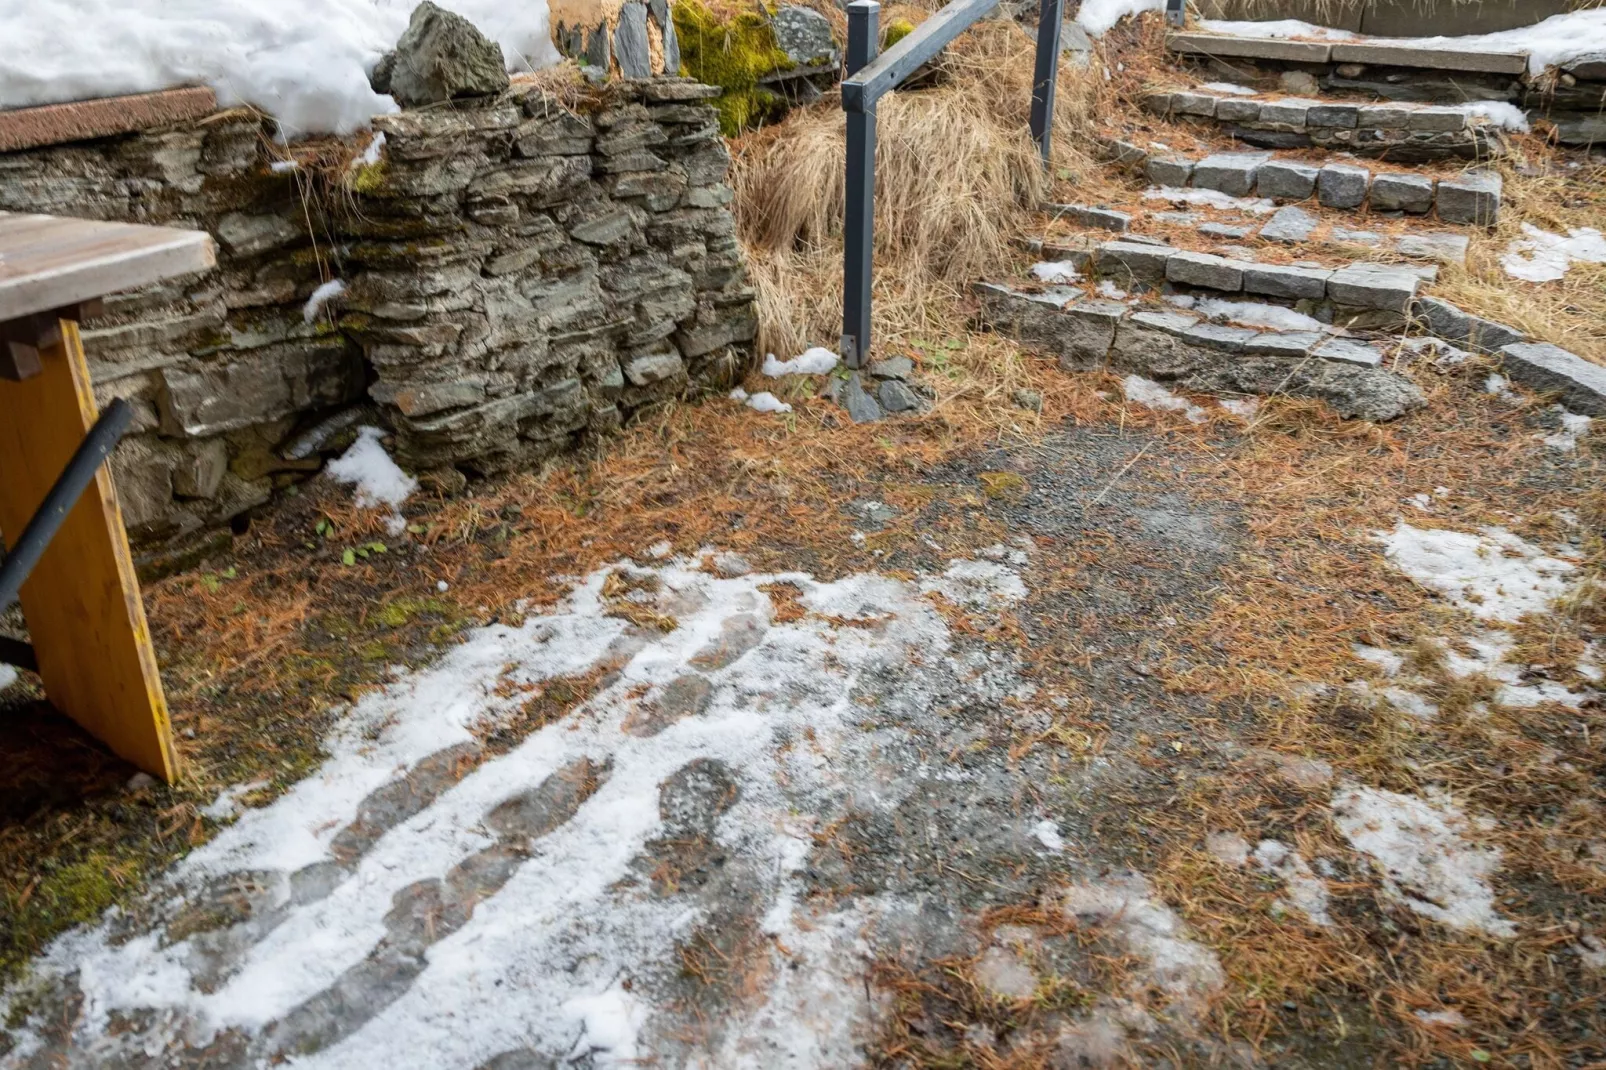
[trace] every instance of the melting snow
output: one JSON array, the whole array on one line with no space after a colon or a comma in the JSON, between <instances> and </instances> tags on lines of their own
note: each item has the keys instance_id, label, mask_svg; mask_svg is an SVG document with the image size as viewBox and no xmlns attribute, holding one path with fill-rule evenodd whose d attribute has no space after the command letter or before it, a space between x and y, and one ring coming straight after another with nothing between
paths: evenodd
<instances>
[{"instance_id":1,"label":"melting snow","mask_svg":"<svg viewBox=\"0 0 1606 1070\"><path fill-rule=\"evenodd\" d=\"M1205 19L1200 21L1200 27L1208 32L1237 36L1269 38L1304 38L1324 40L1350 40L1359 36L1348 31L1320 26L1294 19L1255 21Z\"/></svg>"},{"instance_id":2,"label":"melting snow","mask_svg":"<svg viewBox=\"0 0 1606 1070\"><path fill-rule=\"evenodd\" d=\"M1165 0L1083 0L1076 17L1078 24L1092 36L1101 37L1124 17L1148 11L1164 11Z\"/></svg>"},{"instance_id":3,"label":"melting snow","mask_svg":"<svg viewBox=\"0 0 1606 1070\"><path fill-rule=\"evenodd\" d=\"M12 666L5 664L0 664L0 691L4 691L17 681L18 677L18 673Z\"/></svg>"},{"instance_id":4,"label":"melting snow","mask_svg":"<svg viewBox=\"0 0 1606 1070\"><path fill-rule=\"evenodd\" d=\"M1589 432L1592 421L1590 416L1572 413L1560 406L1554 406L1562 426L1558 432L1543 437L1543 443L1564 452L1576 452L1579 439Z\"/></svg>"},{"instance_id":5,"label":"melting snow","mask_svg":"<svg viewBox=\"0 0 1606 1070\"><path fill-rule=\"evenodd\" d=\"M366 426L359 429L357 439L342 456L330 462L325 469L330 478L355 487L354 503L361 508L390 507L392 514L387 523L393 534L398 534L405 526L398 509L417 488L417 481L403 472L387 454L380 442L384 432L374 427Z\"/></svg>"},{"instance_id":6,"label":"melting snow","mask_svg":"<svg viewBox=\"0 0 1606 1070\"><path fill-rule=\"evenodd\" d=\"M1353 785L1340 789L1332 803L1337 828L1356 849L1370 857L1381 875L1385 895L1418 913L1456 929L1504 937L1515 936L1515 925L1497 914L1488 880L1500 866L1500 851L1470 842L1473 826L1448 797L1430 792L1428 799Z\"/></svg>"},{"instance_id":7,"label":"melting snow","mask_svg":"<svg viewBox=\"0 0 1606 1070\"><path fill-rule=\"evenodd\" d=\"M1033 827L1032 832L1035 838L1048 850L1056 853L1064 850L1064 843L1057 825L1054 821L1046 819L1036 823Z\"/></svg>"},{"instance_id":8,"label":"melting snow","mask_svg":"<svg viewBox=\"0 0 1606 1070\"><path fill-rule=\"evenodd\" d=\"M1514 240L1500 259L1508 276L1527 282L1542 283L1559 280L1567 274L1573 262L1606 263L1606 238L1595 228L1571 228L1566 237L1545 231L1529 223L1523 223L1522 228L1526 237Z\"/></svg>"},{"instance_id":9,"label":"melting snow","mask_svg":"<svg viewBox=\"0 0 1606 1070\"><path fill-rule=\"evenodd\" d=\"M1028 593L1025 584L1013 569L997 561L961 559L953 562L941 577L929 578L921 582L921 591L938 594L957 605L978 610L1003 608L1023 601Z\"/></svg>"},{"instance_id":10,"label":"melting snow","mask_svg":"<svg viewBox=\"0 0 1606 1070\"><path fill-rule=\"evenodd\" d=\"M1458 110L1470 116L1486 119L1491 125L1516 133L1529 133L1531 128L1525 113L1514 105L1503 101L1480 101L1457 106Z\"/></svg>"},{"instance_id":11,"label":"melting snow","mask_svg":"<svg viewBox=\"0 0 1606 1070\"><path fill-rule=\"evenodd\" d=\"M793 411L791 404L779 400L773 393L765 391L750 395L742 387L736 387L730 393L730 398L744 403L749 407L759 412L772 413L789 413Z\"/></svg>"},{"instance_id":12,"label":"melting snow","mask_svg":"<svg viewBox=\"0 0 1606 1070\"><path fill-rule=\"evenodd\" d=\"M1333 922L1327 912L1328 896L1326 883L1314 873L1304 858L1291 848L1275 840L1262 840L1251 857L1259 868L1283 879L1288 896L1287 903L1307 916L1312 923L1329 927Z\"/></svg>"},{"instance_id":13,"label":"melting snow","mask_svg":"<svg viewBox=\"0 0 1606 1070\"><path fill-rule=\"evenodd\" d=\"M763 375L774 378L790 375L817 375L826 374L835 369L840 359L837 354L823 347L813 347L798 356L785 361L778 360L774 354L767 354L762 367Z\"/></svg>"},{"instance_id":14,"label":"melting snow","mask_svg":"<svg viewBox=\"0 0 1606 1070\"><path fill-rule=\"evenodd\" d=\"M1207 423L1208 415L1204 410L1185 399L1174 394L1156 382L1136 375L1128 375L1123 382L1125 395L1128 400L1152 409L1182 412L1189 421L1195 423Z\"/></svg>"},{"instance_id":15,"label":"melting snow","mask_svg":"<svg viewBox=\"0 0 1606 1070\"><path fill-rule=\"evenodd\" d=\"M1569 578L1577 571L1573 563L1551 556L1517 536L1498 528L1486 528L1481 535L1414 527L1401 520L1392 533L1377 533L1375 538L1385 546L1386 559L1420 585L1440 593L1456 605L1484 619L1513 622L1530 613L1542 612L1567 590Z\"/></svg>"},{"instance_id":16,"label":"melting snow","mask_svg":"<svg viewBox=\"0 0 1606 1070\"><path fill-rule=\"evenodd\" d=\"M305 323L310 325L315 321L326 304L344 294L347 288L342 280L336 279L322 284L313 291L303 309L303 318Z\"/></svg>"},{"instance_id":17,"label":"melting snow","mask_svg":"<svg viewBox=\"0 0 1606 1070\"><path fill-rule=\"evenodd\" d=\"M1216 190L1161 186L1148 188L1143 195L1146 200L1162 200L1177 204L1191 204L1223 209L1237 209L1256 214L1268 214L1275 210L1276 204L1269 199L1235 197Z\"/></svg>"},{"instance_id":18,"label":"melting snow","mask_svg":"<svg viewBox=\"0 0 1606 1070\"><path fill-rule=\"evenodd\" d=\"M1218 400L1220 407L1232 414L1246 420L1251 419L1258 414L1261 406L1260 398L1244 398L1240 399L1226 398Z\"/></svg>"},{"instance_id":19,"label":"melting snow","mask_svg":"<svg viewBox=\"0 0 1606 1070\"><path fill-rule=\"evenodd\" d=\"M1102 297L1112 300L1119 301L1125 300L1129 295L1126 291L1122 290L1109 280L1102 280L1096 288L1096 292Z\"/></svg>"},{"instance_id":20,"label":"melting snow","mask_svg":"<svg viewBox=\"0 0 1606 1070\"><path fill-rule=\"evenodd\" d=\"M1283 331L1314 332L1327 332L1331 327L1311 317L1284 306L1254 301L1234 301L1217 298L1198 298L1189 307L1200 314L1212 319L1221 319L1247 326L1260 327Z\"/></svg>"},{"instance_id":21,"label":"melting snow","mask_svg":"<svg viewBox=\"0 0 1606 1070\"><path fill-rule=\"evenodd\" d=\"M1200 88L1214 92L1222 93L1239 96L1253 96L1258 94L1257 90L1234 83L1226 82L1211 82L1203 84Z\"/></svg>"},{"instance_id":22,"label":"melting snow","mask_svg":"<svg viewBox=\"0 0 1606 1070\"><path fill-rule=\"evenodd\" d=\"M1072 260L1052 262L1040 262L1033 265L1031 271L1036 278L1045 283L1062 284L1080 281L1082 277Z\"/></svg>"}]
</instances>

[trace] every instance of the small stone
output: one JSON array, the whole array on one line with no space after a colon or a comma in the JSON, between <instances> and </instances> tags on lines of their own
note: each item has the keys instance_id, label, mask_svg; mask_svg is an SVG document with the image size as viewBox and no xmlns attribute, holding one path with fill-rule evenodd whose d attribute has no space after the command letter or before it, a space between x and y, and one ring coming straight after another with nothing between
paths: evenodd
<instances>
[{"instance_id":1,"label":"small stone","mask_svg":"<svg viewBox=\"0 0 1606 1070\"><path fill-rule=\"evenodd\" d=\"M1131 216L1126 213L1113 210L1070 204L1044 204L1039 209L1058 218L1068 219L1082 226L1120 232L1125 232L1130 228Z\"/></svg>"},{"instance_id":2,"label":"small stone","mask_svg":"<svg viewBox=\"0 0 1606 1070\"><path fill-rule=\"evenodd\" d=\"M1407 119L1407 129L1418 132L1459 132L1466 128L1467 114L1456 108L1436 106L1411 109Z\"/></svg>"},{"instance_id":3,"label":"small stone","mask_svg":"<svg viewBox=\"0 0 1606 1070\"><path fill-rule=\"evenodd\" d=\"M1317 358L1366 367L1376 367L1381 364L1382 356L1380 351L1365 344L1346 339L1332 339L1315 349L1314 354Z\"/></svg>"},{"instance_id":4,"label":"small stone","mask_svg":"<svg viewBox=\"0 0 1606 1070\"><path fill-rule=\"evenodd\" d=\"M623 368L624 375L633 385L644 386L668 379L684 371L684 366L679 356L672 352L665 352L640 356L626 363Z\"/></svg>"},{"instance_id":5,"label":"small stone","mask_svg":"<svg viewBox=\"0 0 1606 1070\"><path fill-rule=\"evenodd\" d=\"M883 413L876 399L867 392L859 375L855 372L842 385L839 391L839 400L847 410L850 418L856 423L874 422L882 418Z\"/></svg>"},{"instance_id":6,"label":"small stone","mask_svg":"<svg viewBox=\"0 0 1606 1070\"><path fill-rule=\"evenodd\" d=\"M1273 160L1261 166L1256 173L1256 191L1259 196L1281 201L1301 201L1310 198L1314 193L1319 174L1319 168L1294 162Z\"/></svg>"},{"instance_id":7,"label":"small stone","mask_svg":"<svg viewBox=\"0 0 1606 1070\"><path fill-rule=\"evenodd\" d=\"M158 786L158 781L152 775L142 772L133 775L127 782L127 790L135 792L144 791Z\"/></svg>"},{"instance_id":8,"label":"small stone","mask_svg":"<svg viewBox=\"0 0 1606 1070\"><path fill-rule=\"evenodd\" d=\"M896 413L915 410L921 406L921 399L909 386L900 380L888 379L880 382L877 395L881 406L887 413Z\"/></svg>"},{"instance_id":9,"label":"small stone","mask_svg":"<svg viewBox=\"0 0 1606 1070\"><path fill-rule=\"evenodd\" d=\"M1418 235L1406 234L1397 241L1396 249L1400 255L1413 258L1437 260L1444 263L1465 266L1470 240L1466 235L1436 233Z\"/></svg>"},{"instance_id":10,"label":"small stone","mask_svg":"<svg viewBox=\"0 0 1606 1070\"><path fill-rule=\"evenodd\" d=\"M1381 244L1382 239L1380 235L1374 232L1364 230L1347 228L1335 225L1330 231L1328 241L1333 244L1348 244L1369 247L1375 247Z\"/></svg>"},{"instance_id":11,"label":"small stone","mask_svg":"<svg viewBox=\"0 0 1606 1070\"><path fill-rule=\"evenodd\" d=\"M1319 224L1319 219L1311 213L1293 206L1287 206L1276 212L1260 231L1260 237L1265 240L1285 242L1293 244L1307 240Z\"/></svg>"},{"instance_id":12,"label":"small stone","mask_svg":"<svg viewBox=\"0 0 1606 1070\"><path fill-rule=\"evenodd\" d=\"M425 0L413 10L409 25L398 42L388 73L389 93L404 107L418 107L463 97L493 95L509 87L509 80L501 48L464 17Z\"/></svg>"},{"instance_id":13,"label":"small stone","mask_svg":"<svg viewBox=\"0 0 1606 1070\"><path fill-rule=\"evenodd\" d=\"M1180 92L1172 95L1171 102L1171 109L1174 114L1210 117L1214 115L1217 98L1209 94L1199 93Z\"/></svg>"},{"instance_id":14,"label":"small stone","mask_svg":"<svg viewBox=\"0 0 1606 1070\"><path fill-rule=\"evenodd\" d=\"M1346 164L1330 163L1321 168L1318 179L1318 201L1323 207L1350 209L1359 207L1366 199L1370 177L1369 171L1364 168Z\"/></svg>"},{"instance_id":15,"label":"small stone","mask_svg":"<svg viewBox=\"0 0 1606 1070\"><path fill-rule=\"evenodd\" d=\"M1194 166L1193 162L1185 157L1170 155L1170 156L1150 156L1144 170L1150 182L1159 186L1177 188L1184 188L1190 183Z\"/></svg>"},{"instance_id":16,"label":"small stone","mask_svg":"<svg viewBox=\"0 0 1606 1070\"><path fill-rule=\"evenodd\" d=\"M1370 197L1371 207L1375 210L1389 211L1396 210L1419 214L1424 214L1431 210L1434 198L1434 181L1431 177L1415 174L1385 173L1374 176Z\"/></svg>"},{"instance_id":17,"label":"small stone","mask_svg":"<svg viewBox=\"0 0 1606 1070\"><path fill-rule=\"evenodd\" d=\"M1272 158L1269 153L1241 152L1213 154L1200 161L1194 168L1193 183L1196 188L1215 190L1236 197L1246 196L1254 189L1256 174L1259 168Z\"/></svg>"},{"instance_id":18,"label":"small stone","mask_svg":"<svg viewBox=\"0 0 1606 1070\"><path fill-rule=\"evenodd\" d=\"M1340 129L1356 129L1359 111L1358 106L1349 104L1322 104L1311 107L1307 113L1307 126Z\"/></svg>"},{"instance_id":19,"label":"small stone","mask_svg":"<svg viewBox=\"0 0 1606 1070\"><path fill-rule=\"evenodd\" d=\"M786 5L779 8L771 21L777 43L794 64L805 67L837 63L840 57L832 35L830 22L819 12L803 5Z\"/></svg>"},{"instance_id":20,"label":"small stone","mask_svg":"<svg viewBox=\"0 0 1606 1070\"><path fill-rule=\"evenodd\" d=\"M1439 183L1437 201L1439 216L1442 221L1450 223L1491 226L1498 222L1503 186L1500 174L1492 171L1472 171L1456 178L1443 180Z\"/></svg>"},{"instance_id":21,"label":"small stone","mask_svg":"<svg viewBox=\"0 0 1606 1070\"><path fill-rule=\"evenodd\" d=\"M1279 77L1279 83L1284 91L1296 96L1315 97L1320 93L1320 84L1316 77L1307 72L1295 70L1289 70L1283 72Z\"/></svg>"},{"instance_id":22,"label":"small stone","mask_svg":"<svg viewBox=\"0 0 1606 1070\"><path fill-rule=\"evenodd\" d=\"M1043 397L1040 392L1028 389L1017 389L1012 392L1012 401L1018 407L1029 411L1041 413L1043 405Z\"/></svg>"},{"instance_id":23,"label":"small stone","mask_svg":"<svg viewBox=\"0 0 1606 1070\"><path fill-rule=\"evenodd\" d=\"M880 379L895 379L904 380L909 378L913 373L913 364L910 358L903 356L896 356L871 362L866 369L871 376Z\"/></svg>"},{"instance_id":24,"label":"small stone","mask_svg":"<svg viewBox=\"0 0 1606 1070\"><path fill-rule=\"evenodd\" d=\"M1366 68L1363 64L1355 63L1342 63L1335 67L1334 72L1338 77L1350 80L1358 79L1364 75Z\"/></svg>"}]
</instances>

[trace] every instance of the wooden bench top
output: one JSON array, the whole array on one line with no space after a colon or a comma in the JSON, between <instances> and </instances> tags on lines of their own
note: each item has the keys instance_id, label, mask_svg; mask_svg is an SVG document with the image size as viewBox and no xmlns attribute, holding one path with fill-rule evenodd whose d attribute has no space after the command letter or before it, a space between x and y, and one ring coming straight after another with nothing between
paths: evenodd
<instances>
[{"instance_id":1,"label":"wooden bench top","mask_svg":"<svg viewBox=\"0 0 1606 1070\"><path fill-rule=\"evenodd\" d=\"M215 265L215 248L207 232L128 224L0 212L0 323L71 306L180 275L206 270Z\"/></svg>"}]
</instances>

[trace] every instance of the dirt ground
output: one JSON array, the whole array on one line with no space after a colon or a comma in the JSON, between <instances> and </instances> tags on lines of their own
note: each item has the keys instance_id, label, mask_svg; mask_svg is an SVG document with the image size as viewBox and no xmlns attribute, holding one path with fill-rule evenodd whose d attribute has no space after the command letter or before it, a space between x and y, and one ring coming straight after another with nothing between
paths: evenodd
<instances>
[{"instance_id":1,"label":"dirt ground","mask_svg":"<svg viewBox=\"0 0 1606 1070\"><path fill-rule=\"evenodd\" d=\"M636 639L505 709L487 707L472 752L443 750L405 771L417 805L378 790L319 834L366 858L473 780L553 733L618 715L617 749L540 784L509 827L534 838L584 826L588 799L624 779L640 717L712 717L728 685L803 716L769 740L778 755L811 741L836 776L829 784L717 755L650 782L662 812L593 906L625 956L624 982L643 1016L626 1047L593 1018L557 1015L500 1054L461 1044L433 1065L1038 1065L1585 1066L1600 1060L1605 982L1594 954L1605 931L1599 697L1505 708L1490 677L1444 672L1445 654L1477 621L1389 566L1375 537L1400 521L1470 532L1494 524L1574 557L1581 575L1600 562L1599 454L1545 445L1556 418L1542 401L1484 393L1485 369L1458 365L1433 378L1431 409L1392 427L1345 423L1308 404L1273 400L1247 421L1215 408L1204 425L1124 403L1118 380L1062 374L1023 358L1046 409L984 432L940 417L845 429L827 404L803 399L788 421L712 402L663 414L601 460L406 506L409 533L347 566L345 550L380 541L340 488L310 483L202 570L155 583L148 595L189 775L177 788L150 786L26 702L5 718L13 779L4 793L10 1065L238 1066L295 1053L349 1066L414 985L426 993L446 948L512 895L532 849L476 855L480 896L441 902L398 891L368 953L284 1015L207 1031L191 1006L139 1012L137 995L106 1019L105 991L77 965L152 945L182 951L193 992L218 991L340 884L342 872L162 868L227 829L236 807L211 805L225 785L244 784L237 807L289 805L341 723L487 629L531 627L575 581L622 561L610 604ZM1496 932L1443 922L1347 834L1340 795L1359 789L1454 802L1486 865ZM815 627L839 651L796 679L738 682L777 671L740 639L719 670L715 698L617 676L694 629L685 577L721 574L717 552L739 554L764 634ZM1528 620L1515 629L1523 681L1574 686L1600 617L1587 597ZM1357 646L1403 651L1436 714L1409 713ZM807 814L804 855L778 878L752 832ZM546 951L585 991L599 935L570 932ZM660 945L613 916L636 902L674 910ZM847 720L813 712L807 679L840 671ZM1230 838L1280 844L1297 862L1234 860ZM892 653L853 663L848 643L860 632L886 639ZM1322 886L1321 923L1300 908L1300 873ZM28 960L75 921L83 943ZM810 920L777 934L777 903ZM854 595L866 576L906 593ZM946 583L966 561L980 586Z\"/></svg>"}]
</instances>

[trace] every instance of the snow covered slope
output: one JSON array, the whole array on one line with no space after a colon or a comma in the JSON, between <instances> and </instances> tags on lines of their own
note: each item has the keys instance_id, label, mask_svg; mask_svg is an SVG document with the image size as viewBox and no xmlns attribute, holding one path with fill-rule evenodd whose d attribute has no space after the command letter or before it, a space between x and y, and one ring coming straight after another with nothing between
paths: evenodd
<instances>
[{"instance_id":1,"label":"snow covered slope","mask_svg":"<svg viewBox=\"0 0 1606 1070\"><path fill-rule=\"evenodd\" d=\"M414 0L0 0L0 109L158 90L186 84L210 84L224 105L251 104L278 118L286 137L323 132L345 133L365 126L372 115L396 111L394 101L371 90L367 74L382 53L392 48L407 26ZM547 0L500 3L495 0L449 0L443 5L467 18L502 47L510 71L540 69L559 60L550 36Z\"/></svg>"}]
</instances>

